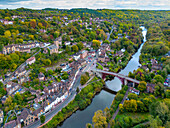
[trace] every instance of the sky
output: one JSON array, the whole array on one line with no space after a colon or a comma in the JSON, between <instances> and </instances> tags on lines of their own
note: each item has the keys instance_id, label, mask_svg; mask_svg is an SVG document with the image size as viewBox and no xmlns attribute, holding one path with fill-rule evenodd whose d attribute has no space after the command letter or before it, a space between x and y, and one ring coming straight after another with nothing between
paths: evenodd
<instances>
[{"instance_id":1,"label":"sky","mask_svg":"<svg viewBox=\"0 0 170 128\"><path fill-rule=\"evenodd\" d=\"M131 9L150 10L170 10L170 0L0 0L0 9L7 9L5 8L13 9L22 7L27 8L34 9L53 8L66 9L77 8L81 8L100 9Z\"/></svg>"}]
</instances>

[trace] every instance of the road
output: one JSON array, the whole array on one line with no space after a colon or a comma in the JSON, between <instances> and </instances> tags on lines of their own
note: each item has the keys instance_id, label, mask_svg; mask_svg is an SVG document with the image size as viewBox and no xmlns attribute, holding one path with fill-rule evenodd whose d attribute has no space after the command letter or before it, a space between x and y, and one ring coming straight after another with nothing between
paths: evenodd
<instances>
[{"instance_id":1,"label":"road","mask_svg":"<svg viewBox=\"0 0 170 128\"><path fill-rule=\"evenodd\" d=\"M47 122L53 117L64 107L70 102L73 100L76 95L76 90L79 85L80 87L80 82L81 74L89 70L93 64L96 58L95 56L92 61L89 63L88 63L83 72L79 72L76 78L76 80L73 86L72 90L71 95L69 95L67 99L63 102L58 105L50 112L45 115L46 117L45 123ZM35 128L40 126L41 124L40 120L38 120L34 122L33 123L26 127L24 128Z\"/></svg>"}]
</instances>

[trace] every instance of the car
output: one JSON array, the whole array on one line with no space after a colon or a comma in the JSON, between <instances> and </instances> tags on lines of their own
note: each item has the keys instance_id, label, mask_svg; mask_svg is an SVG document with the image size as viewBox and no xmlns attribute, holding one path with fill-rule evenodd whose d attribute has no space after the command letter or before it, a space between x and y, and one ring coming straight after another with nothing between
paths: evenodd
<instances>
[{"instance_id":1,"label":"car","mask_svg":"<svg viewBox=\"0 0 170 128\"><path fill-rule=\"evenodd\" d=\"M163 85L168 86L168 83L166 82L163 83L165 84Z\"/></svg>"}]
</instances>

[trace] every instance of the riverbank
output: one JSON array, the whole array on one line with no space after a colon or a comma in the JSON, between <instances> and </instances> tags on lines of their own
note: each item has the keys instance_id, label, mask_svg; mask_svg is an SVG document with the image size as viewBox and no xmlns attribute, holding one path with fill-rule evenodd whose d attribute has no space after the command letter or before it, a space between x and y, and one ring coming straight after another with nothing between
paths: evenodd
<instances>
[{"instance_id":1,"label":"riverbank","mask_svg":"<svg viewBox=\"0 0 170 128\"><path fill-rule=\"evenodd\" d=\"M78 110L82 110L86 108L90 103L91 105L91 102L94 96L101 91L102 88L104 83L103 82L101 79L100 81L98 81L94 83L92 83L83 88L80 92L80 93L77 94L73 101L72 101L65 107L59 112L58 113L58 114L53 117L51 121L49 121L46 125L42 126L43 128L56 127L59 125L61 125L63 121L70 117L72 114Z\"/></svg>"}]
</instances>

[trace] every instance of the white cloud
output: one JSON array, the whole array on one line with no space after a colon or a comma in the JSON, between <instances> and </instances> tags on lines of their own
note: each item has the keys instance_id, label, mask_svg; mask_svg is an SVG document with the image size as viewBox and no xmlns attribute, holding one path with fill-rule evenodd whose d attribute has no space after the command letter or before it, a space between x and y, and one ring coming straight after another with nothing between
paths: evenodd
<instances>
[{"instance_id":1,"label":"white cloud","mask_svg":"<svg viewBox=\"0 0 170 128\"><path fill-rule=\"evenodd\" d=\"M99 9L103 8L116 9L156 9L160 10L160 9L164 10L169 10L170 8L170 4L169 0L13 0L16 2L12 2L11 0L6 0L3 2L0 1L0 8L17 8L21 7L37 9L48 8L58 8L63 9L63 8L67 9L76 8L86 8Z\"/></svg>"}]
</instances>

